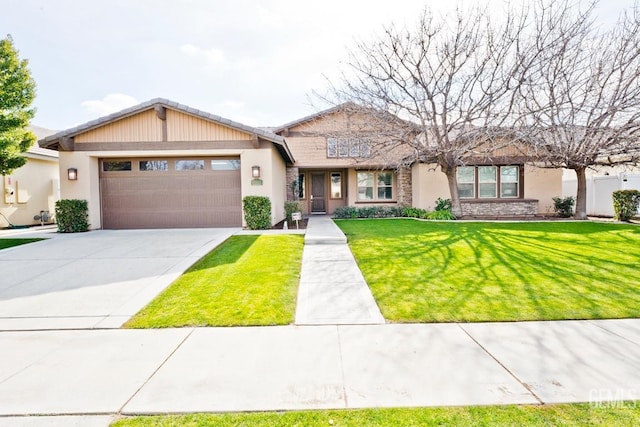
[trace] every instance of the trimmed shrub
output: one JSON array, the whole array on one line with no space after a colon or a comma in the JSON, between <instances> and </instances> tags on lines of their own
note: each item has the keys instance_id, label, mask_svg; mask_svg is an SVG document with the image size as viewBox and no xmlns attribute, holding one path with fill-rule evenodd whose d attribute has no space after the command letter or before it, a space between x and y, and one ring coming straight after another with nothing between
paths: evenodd
<instances>
[{"instance_id":1,"label":"trimmed shrub","mask_svg":"<svg viewBox=\"0 0 640 427\"><path fill-rule=\"evenodd\" d=\"M427 214L426 219L431 220L455 220L456 216L452 213L450 209L442 209L440 210L436 210Z\"/></svg>"},{"instance_id":2,"label":"trimmed shrub","mask_svg":"<svg viewBox=\"0 0 640 427\"><path fill-rule=\"evenodd\" d=\"M88 217L88 204L87 200L75 199L63 199L56 202L55 207L56 220L59 232L64 233L86 232L89 228Z\"/></svg>"},{"instance_id":3,"label":"trimmed shrub","mask_svg":"<svg viewBox=\"0 0 640 427\"><path fill-rule=\"evenodd\" d=\"M640 191L636 190L620 190L612 192L614 211L614 218L619 221L628 221L638 214L638 208L640 204Z\"/></svg>"},{"instance_id":4,"label":"trimmed shrub","mask_svg":"<svg viewBox=\"0 0 640 427\"><path fill-rule=\"evenodd\" d=\"M334 218L339 219L368 218L386 218L402 216L403 209L398 207L376 206L358 208L350 206L344 206L336 209L334 212Z\"/></svg>"},{"instance_id":5,"label":"trimmed shrub","mask_svg":"<svg viewBox=\"0 0 640 427\"><path fill-rule=\"evenodd\" d=\"M552 199L554 203L554 210L560 217L567 218L573 216L573 209L575 201L574 197L570 196L569 197L563 198L557 197L553 197Z\"/></svg>"},{"instance_id":6,"label":"trimmed shrub","mask_svg":"<svg viewBox=\"0 0 640 427\"><path fill-rule=\"evenodd\" d=\"M243 208L245 221L248 228L252 230L267 229L271 228L271 203L269 197L259 196L247 196L243 198Z\"/></svg>"},{"instance_id":7,"label":"trimmed shrub","mask_svg":"<svg viewBox=\"0 0 640 427\"><path fill-rule=\"evenodd\" d=\"M435 206L434 210L437 211L451 211L452 207L452 201L449 199L436 198Z\"/></svg>"},{"instance_id":8,"label":"trimmed shrub","mask_svg":"<svg viewBox=\"0 0 640 427\"><path fill-rule=\"evenodd\" d=\"M429 214L429 211L423 209L412 207L407 207L403 209L402 214L403 217L426 219Z\"/></svg>"},{"instance_id":9,"label":"trimmed shrub","mask_svg":"<svg viewBox=\"0 0 640 427\"><path fill-rule=\"evenodd\" d=\"M285 214L286 218L286 221L290 224L293 222L292 217L292 213L297 212L301 212L302 210L302 205L300 202L292 201L286 201L284 205Z\"/></svg>"}]
</instances>

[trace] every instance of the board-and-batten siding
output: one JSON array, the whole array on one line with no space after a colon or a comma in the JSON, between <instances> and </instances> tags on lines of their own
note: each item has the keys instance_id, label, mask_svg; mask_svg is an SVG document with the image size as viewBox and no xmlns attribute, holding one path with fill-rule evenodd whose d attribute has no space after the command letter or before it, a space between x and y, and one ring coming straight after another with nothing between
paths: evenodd
<instances>
[{"instance_id":1,"label":"board-and-batten siding","mask_svg":"<svg viewBox=\"0 0 640 427\"><path fill-rule=\"evenodd\" d=\"M124 118L89 131L75 136L75 142L85 143L102 142L143 142L162 141L162 121L158 119L154 110L147 110L132 116Z\"/></svg>"},{"instance_id":2,"label":"board-and-batten siding","mask_svg":"<svg viewBox=\"0 0 640 427\"><path fill-rule=\"evenodd\" d=\"M252 135L235 129L224 126L192 116L168 109L167 112L167 133L169 141L229 141L248 140L252 139Z\"/></svg>"},{"instance_id":3,"label":"board-and-batten siding","mask_svg":"<svg viewBox=\"0 0 640 427\"><path fill-rule=\"evenodd\" d=\"M115 142L162 142L162 133L163 121L158 118L156 112L152 109L127 117L75 136L75 142L82 143ZM166 115L167 137L168 141L246 141L252 139L252 135L247 133L190 115L167 109Z\"/></svg>"}]
</instances>

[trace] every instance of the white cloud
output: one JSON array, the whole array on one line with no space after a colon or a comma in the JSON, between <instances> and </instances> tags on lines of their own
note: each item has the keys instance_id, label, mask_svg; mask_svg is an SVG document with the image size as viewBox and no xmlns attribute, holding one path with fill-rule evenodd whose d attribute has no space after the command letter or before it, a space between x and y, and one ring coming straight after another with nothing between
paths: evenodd
<instances>
[{"instance_id":1,"label":"white cloud","mask_svg":"<svg viewBox=\"0 0 640 427\"><path fill-rule=\"evenodd\" d=\"M205 49L195 46L191 44L185 44L180 47L180 51L190 57L198 59L204 61L206 66L213 66L224 62L224 55L222 51L218 49L213 48L209 49Z\"/></svg>"},{"instance_id":2,"label":"white cloud","mask_svg":"<svg viewBox=\"0 0 640 427\"><path fill-rule=\"evenodd\" d=\"M87 112L94 116L104 116L127 108L135 105L139 103L137 99L131 96L119 93L107 94L102 100L90 100L82 102L81 105L85 110Z\"/></svg>"}]
</instances>

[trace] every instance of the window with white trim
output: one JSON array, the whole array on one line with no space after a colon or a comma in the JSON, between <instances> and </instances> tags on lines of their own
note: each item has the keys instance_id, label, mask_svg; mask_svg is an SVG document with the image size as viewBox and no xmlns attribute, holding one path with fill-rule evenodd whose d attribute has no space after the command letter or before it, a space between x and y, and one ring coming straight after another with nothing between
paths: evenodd
<instances>
[{"instance_id":1,"label":"window with white trim","mask_svg":"<svg viewBox=\"0 0 640 427\"><path fill-rule=\"evenodd\" d=\"M519 166L502 166L500 169L500 198L519 198Z\"/></svg>"},{"instance_id":2,"label":"window with white trim","mask_svg":"<svg viewBox=\"0 0 640 427\"><path fill-rule=\"evenodd\" d=\"M386 201L393 200L394 194L393 187L394 181L393 176L393 172L388 172L384 171L376 172L357 172L357 201Z\"/></svg>"},{"instance_id":3,"label":"window with white trim","mask_svg":"<svg viewBox=\"0 0 640 427\"><path fill-rule=\"evenodd\" d=\"M471 199L520 198L520 179L521 166L517 165L507 165L501 166L483 165L481 166L461 166L457 168L458 191L460 199Z\"/></svg>"}]
</instances>

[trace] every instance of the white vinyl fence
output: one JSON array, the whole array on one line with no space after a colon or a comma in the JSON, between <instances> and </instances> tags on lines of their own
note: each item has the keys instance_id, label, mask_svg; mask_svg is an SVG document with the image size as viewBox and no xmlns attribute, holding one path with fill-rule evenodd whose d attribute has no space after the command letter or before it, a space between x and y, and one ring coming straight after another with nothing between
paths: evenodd
<instances>
[{"instance_id":1,"label":"white vinyl fence","mask_svg":"<svg viewBox=\"0 0 640 427\"><path fill-rule=\"evenodd\" d=\"M640 190L640 174L631 174L621 173L617 175L587 177L587 215L600 216L614 216L612 193L618 190L633 189ZM562 189L563 197L571 196L575 197L577 193L577 179L564 179Z\"/></svg>"}]
</instances>

